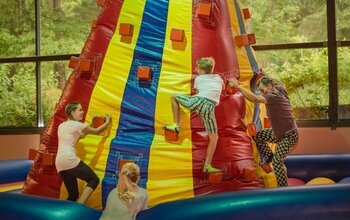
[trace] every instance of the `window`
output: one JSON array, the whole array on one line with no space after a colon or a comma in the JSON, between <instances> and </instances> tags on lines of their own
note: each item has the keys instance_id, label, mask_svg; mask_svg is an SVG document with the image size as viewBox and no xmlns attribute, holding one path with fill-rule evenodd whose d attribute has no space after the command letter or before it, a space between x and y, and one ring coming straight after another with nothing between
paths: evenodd
<instances>
[{"instance_id":1,"label":"window","mask_svg":"<svg viewBox=\"0 0 350 220\"><path fill-rule=\"evenodd\" d=\"M349 94L350 90L350 82L349 78L350 70L350 63L349 59L350 53L350 47L338 47L337 49L338 57L337 55L338 70L338 74L339 106L338 111L339 119L350 119L350 98ZM343 45L350 46L350 27L349 23L350 15L350 2L345 0L336 0L336 32L337 40L342 42L338 42L338 45L341 46Z\"/></svg>"},{"instance_id":2,"label":"window","mask_svg":"<svg viewBox=\"0 0 350 220\"><path fill-rule=\"evenodd\" d=\"M29 128L28 133L32 129L42 125L42 118L46 126L54 112L55 106L60 97L66 81L72 70L67 68L70 56L81 52L91 29L91 24L97 17L100 10L95 1L85 0L66 1L58 0L27 1L23 0L2 0L0 4L1 9L0 22L0 95L1 102L0 109L1 118L0 127L4 133L12 133L5 129L13 128L18 129L18 132L23 133L23 128ZM40 18L40 22L36 21L36 11ZM41 27L35 27L38 22ZM38 85L37 79L41 80Z\"/></svg>"}]
</instances>

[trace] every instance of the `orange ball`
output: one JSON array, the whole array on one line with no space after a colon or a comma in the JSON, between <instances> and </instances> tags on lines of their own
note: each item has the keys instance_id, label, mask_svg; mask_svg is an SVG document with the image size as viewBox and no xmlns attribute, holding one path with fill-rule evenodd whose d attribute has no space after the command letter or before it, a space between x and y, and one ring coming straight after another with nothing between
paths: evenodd
<instances>
[{"instance_id":1,"label":"orange ball","mask_svg":"<svg viewBox=\"0 0 350 220\"><path fill-rule=\"evenodd\" d=\"M318 177L316 178L315 178L307 182L306 185L315 185L328 184L332 184L336 183L332 180L328 178L324 177Z\"/></svg>"},{"instance_id":2,"label":"orange ball","mask_svg":"<svg viewBox=\"0 0 350 220\"><path fill-rule=\"evenodd\" d=\"M288 186L298 186L305 185L305 182L299 179L295 178L288 178Z\"/></svg>"}]
</instances>

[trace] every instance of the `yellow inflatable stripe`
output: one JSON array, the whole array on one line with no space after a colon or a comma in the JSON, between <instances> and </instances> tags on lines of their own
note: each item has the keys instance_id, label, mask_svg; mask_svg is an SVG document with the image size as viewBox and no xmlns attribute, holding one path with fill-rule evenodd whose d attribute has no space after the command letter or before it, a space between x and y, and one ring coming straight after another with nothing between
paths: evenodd
<instances>
[{"instance_id":1,"label":"yellow inflatable stripe","mask_svg":"<svg viewBox=\"0 0 350 220\"><path fill-rule=\"evenodd\" d=\"M235 49L237 57L239 67L240 75L240 82L242 86L246 89L250 90L250 81L252 78L254 74L253 72L247 55L244 46L240 47L238 47L235 43ZM240 35L239 21L238 21L235 4L234 5L234 0L227 0L228 9L229 9L231 27L233 40L234 40L235 36ZM253 120L254 109L254 105L252 103L246 102L246 106L247 112L246 114L245 123L251 123ZM240 7L239 10L241 10Z\"/></svg>"},{"instance_id":2,"label":"yellow inflatable stripe","mask_svg":"<svg viewBox=\"0 0 350 220\"><path fill-rule=\"evenodd\" d=\"M6 192L8 191L21 189L23 188L24 182L22 181L18 182L17 182L5 184L0 184L0 192Z\"/></svg>"},{"instance_id":3,"label":"yellow inflatable stripe","mask_svg":"<svg viewBox=\"0 0 350 220\"><path fill-rule=\"evenodd\" d=\"M117 26L114 35L111 40L105 56L99 77L91 96L89 107L86 117L86 123L89 123L94 115L99 115L112 114L113 122L108 131L98 136L94 135L89 135L78 143L77 150L78 156L95 171L101 181L105 174L105 169L108 157L111 140L116 137L116 131L118 127L120 114L120 108L123 96L131 65L133 59L133 55L140 29L145 2L145 0L124 0ZM130 44L121 42L119 32L119 23L131 23L134 27L134 32L132 40ZM101 185L100 183L87 202L88 206L102 210ZM62 185L60 198L67 198L67 193L65 187ZM85 182L79 181L80 193L86 184Z\"/></svg>"},{"instance_id":4,"label":"yellow inflatable stripe","mask_svg":"<svg viewBox=\"0 0 350 220\"><path fill-rule=\"evenodd\" d=\"M150 151L148 178L147 187L151 193L150 198L149 205L153 206L162 202L176 200L183 198L193 197L192 158L192 147L190 127L190 112L186 110L181 111L180 115L181 131L179 135L179 140L175 143L170 143L165 141L164 132L162 126L173 123L171 104L170 100L172 94L176 93L191 94L190 82L192 74L191 40L192 36L191 22L187 22L192 19L192 1L182 2L174 1L170 1L169 5L167 26L162 65L157 95L157 99L155 113L155 136ZM187 41L185 50L175 50L172 46L172 42L170 39L171 28L184 29Z\"/></svg>"}]
</instances>

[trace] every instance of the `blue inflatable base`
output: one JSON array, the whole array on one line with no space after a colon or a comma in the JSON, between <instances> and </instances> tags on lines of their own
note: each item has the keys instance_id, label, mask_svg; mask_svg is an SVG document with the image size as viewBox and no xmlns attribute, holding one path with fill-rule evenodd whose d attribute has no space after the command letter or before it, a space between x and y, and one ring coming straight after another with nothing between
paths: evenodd
<instances>
[{"instance_id":1,"label":"blue inflatable base","mask_svg":"<svg viewBox=\"0 0 350 220\"><path fill-rule=\"evenodd\" d=\"M342 220L350 220L350 183L341 183L329 185L302 186L252 190L231 192L198 197L161 204L142 212L137 216L137 220L173 220L177 219L186 220L218 219L223 220L229 219L250 220L308 220L312 219L325 220L333 219ZM59 220L82 219L90 220L99 218L102 212L77 203L56 199L12 193L0 193L0 205L1 209L0 220L42 219ZM288 169L288 176L300 179L306 182L316 177L328 177L337 182L345 178L347 180L350 176L350 154L326 154L324 155L291 155L286 158L285 163ZM6 161L0 164L0 176L3 182L23 180L33 161L21 160L19 161Z\"/></svg>"},{"instance_id":2,"label":"blue inflatable base","mask_svg":"<svg viewBox=\"0 0 350 220\"><path fill-rule=\"evenodd\" d=\"M137 217L138 220L200 220L204 219L219 220L233 219L246 220L258 219L259 220L308 220L312 219L325 220L334 219L343 220L348 220L350 215L350 184L335 184L333 185L303 186L252 190L232 192L199 197L161 204L147 210L141 212ZM42 197L8 193L0 193L0 205L1 209L0 216L0 220L41 219L59 220L82 219L86 220L99 219L102 212L74 202Z\"/></svg>"},{"instance_id":3,"label":"blue inflatable base","mask_svg":"<svg viewBox=\"0 0 350 220\"><path fill-rule=\"evenodd\" d=\"M0 208L1 206L0 219L3 220L29 220L27 219L36 220L65 220L82 219L86 220L99 219L101 212L78 203L67 201L43 197L33 196L20 194L10 193L0 193Z\"/></svg>"},{"instance_id":4,"label":"blue inflatable base","mask_svg":"<svg viewBox=\"0 0 350 220\"><path fill-rule=\"evenodd\" d=\"M0 160L0 184L16 182L25 180L28 173L33 164L33 160L23 159L18 159L16 160Z\"/></svg>"},{"instance_id":5,"label":"blue inflatable base","mask_svg":"<svg viewBox=\"0 0 350 220\"><path fill-rule=\"evenodd\" d=\"M338 185L308 186L296 187L288 187L272 189L264 189L234 192L212 195L177 201L161 204L150 209L142 212L138 215L138 220L162 219L171 220L201 220L205 219L216 220L225 220L229 219L246 220L310 220L314 219L321 220L329 220L333 219L342 220L350 220L350 185L340 184Z\"/></svg>"}]
</instances>

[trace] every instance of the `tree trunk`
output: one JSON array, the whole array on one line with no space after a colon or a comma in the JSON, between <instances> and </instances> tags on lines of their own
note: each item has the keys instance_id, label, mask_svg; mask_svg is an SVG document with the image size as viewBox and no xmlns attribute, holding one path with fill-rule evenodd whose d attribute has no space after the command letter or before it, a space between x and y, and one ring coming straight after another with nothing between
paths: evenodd
<instances>
[{"instance_id":1,"label":"tree trunk","mask_svg":"<svg viewBox=\"0 0 350 220\"><path fill-rule=\"evenodd\" d=\"M57 87L61 89L62 90L63 90L66 83L65 69L65 65L62 63L55 63L54 66L54 72L56 76L57 80L58 84L57 82Z\"/></svg>"},{"instance_id":2,"label":"tree trunk","mask_svg":"<svg viewBox=\"0 0 350 220\"><path fill-rule=\"evenodd\" d=\"M61 0L53 0L53 8L55 12L61 11L62 10L61 5Z\"/></svg>"}]
</instances>

